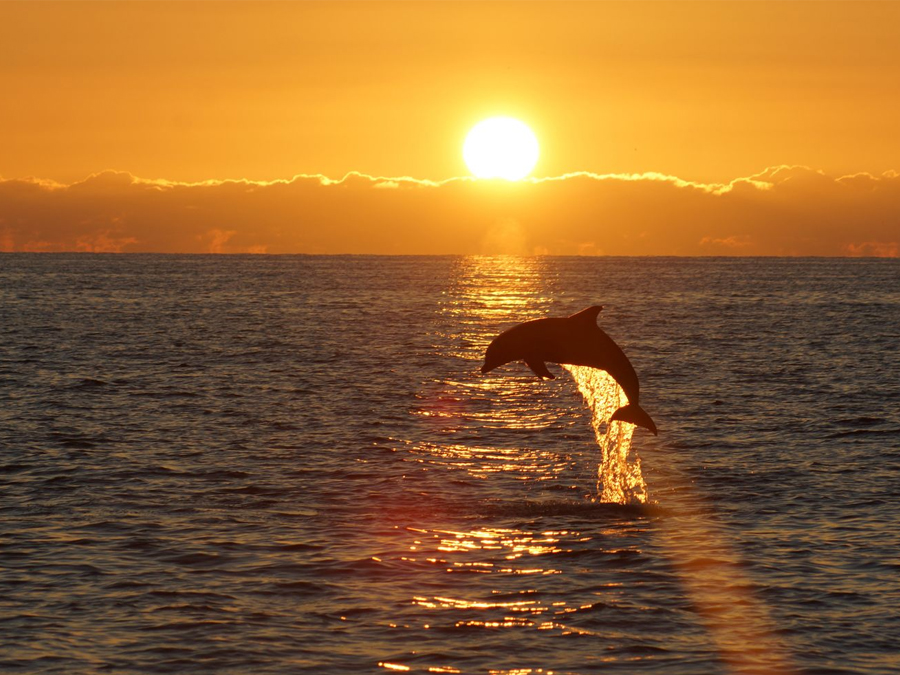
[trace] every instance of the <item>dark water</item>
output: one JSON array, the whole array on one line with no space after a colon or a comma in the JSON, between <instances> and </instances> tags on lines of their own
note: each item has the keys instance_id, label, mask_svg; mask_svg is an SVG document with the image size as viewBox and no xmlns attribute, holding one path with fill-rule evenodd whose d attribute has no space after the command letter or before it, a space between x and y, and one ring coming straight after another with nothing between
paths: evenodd
<instances>
[{"instance_id":1,"label":"dark water","mask_svg":"<svg viewBox=\"0 0 900 675\"><path fill-rule=\"evenodd\" d=\"M448 673L898 673L900 660L900 265L896 260L275 257L32 255L0 255L0 670L34 673L353 673L402 671ZM639 428L633 436L651 506L619 506L597 502L598 448L584 403L569 374L541 383L519 364L479 376L481 350L497 331L526 318L568 314L595 303L605 304L600 323L630 356L642 380L642 403L661 429L658 439Z\"/></svg>"}]
</instances>

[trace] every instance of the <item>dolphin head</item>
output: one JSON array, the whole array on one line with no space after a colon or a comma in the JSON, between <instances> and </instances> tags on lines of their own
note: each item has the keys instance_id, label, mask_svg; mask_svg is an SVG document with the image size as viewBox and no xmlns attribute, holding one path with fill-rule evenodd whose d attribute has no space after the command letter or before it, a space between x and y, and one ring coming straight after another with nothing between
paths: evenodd
<instances>
[{"instance_id":1,"label":"dolphin head","mask_svg":"<svg viewBox=\"0 0 900 675\"><path fill-rule=\"evenodd\" d=\"M502 365L508 361L504 360L500 354L500 350L496 348L495 343L492 343L488 348L485 354L485 360L480 370L484 374Z\"/></svg>"},{"instance_id":2,"label":"dolphin head","mask_svg":"<svg viewBox=\"0 0 900 675\"><path fill-rule=\"evenodd\" d=\"M481 368L481 373L486 373L498 367L510 362L522 358L522 355L518 353L517 344L514 335L510 335L510 331L502 333L493 340L488 347L485 353L485 361Z\"/></svg>"}]
</instances>

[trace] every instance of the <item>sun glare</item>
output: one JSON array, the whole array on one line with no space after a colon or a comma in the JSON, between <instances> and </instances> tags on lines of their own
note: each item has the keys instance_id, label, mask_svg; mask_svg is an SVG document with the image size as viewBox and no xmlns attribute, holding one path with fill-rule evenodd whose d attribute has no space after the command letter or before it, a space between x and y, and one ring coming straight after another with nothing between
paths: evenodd
<instances>
[{"instance_id":1,"label":"sun glare","mask_svg":"<svg viewBox=\"0 0 900 675\"><path fill-rule=\"evenodd\" d=\"M524 123L516 119L505 117L494 117L482 121L475 125L467 135L463 148L463 157L468 168L477 178L500 178L512 181L520 180L530 174L537 162L539 151L538 141L531 129Z\"/></svg>"}]
</instances>

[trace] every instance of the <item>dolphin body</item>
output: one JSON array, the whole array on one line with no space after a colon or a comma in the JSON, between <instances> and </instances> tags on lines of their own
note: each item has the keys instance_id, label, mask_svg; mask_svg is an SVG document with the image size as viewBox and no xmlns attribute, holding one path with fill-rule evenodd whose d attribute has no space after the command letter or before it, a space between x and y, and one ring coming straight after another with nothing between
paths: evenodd
<instances>
[{"instance_id":1,"label":"dolphin body","mask_svg":"<svg viewBox=\"0 0 900 675\"><path fill-rule=\"evenodd\" d=\"M521 323L501 333L488 346L481 372L486 373L509 362L521 360L540 378L556 379L548 369L545 362L593 367L608 372L622 388L627 396L628 404L616 410L610 419L624 421L649 429L655 436L658 432L655 423L639 404L639 381L632 365L622 350L597 324L597 318L603 306L593 306L566 318L544 318Z\"/></svg>"}]
</instances>

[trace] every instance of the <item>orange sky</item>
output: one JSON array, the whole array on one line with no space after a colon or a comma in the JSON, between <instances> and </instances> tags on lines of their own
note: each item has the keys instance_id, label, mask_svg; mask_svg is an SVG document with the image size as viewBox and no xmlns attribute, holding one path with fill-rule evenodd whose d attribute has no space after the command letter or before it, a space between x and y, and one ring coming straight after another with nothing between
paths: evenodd
<instances>
[{"instance_id":1,"label":"orange sky","mask_svg":"<svg viewBox=\"0 0 900 675\"><path fill-rule=\"evenodd\" d=\"M888 253L900 238L897 203L886 197L896 182L889 170L900 169L900 2L672 2L485 3L195 2L0 2L0 179L0 248L71 248L79 241L118 240L122 250L182 250L185 242L136 235L135 204L117 212L108 195L94 195L78 210L78 222L54 223L40 218L74 218L61 187L109 169L171 184L240 179L263 182L309 174L339 178L349 172L440 181L468 174L460 153L465 133L478 120L498 113L522 118L537 132L542 154L534 175L544 178L582 171L599 175L656 173L702 185L725 185L786 164L825 173L829 190L844 176L865 172L879 179L880 201L855 193L852 213L871 213L872 222L832 222L816 246L784 241L758 252L841 254L868 241ZM609 251L600 223L629 221L628 200L612 197L627 181L593 181L569 190L578 201L557 202L564 191L523 185L505 211L479 212L471 189L453 194L469 201L452 209L479 223L516 222L529 235L517 248L531 252ZM249 220L196 231L192 250L209 250L209 230L243 232L228 239L251 248L303 252L314 238L320 252L405 250L415 228L435 217L436 202L401 189L407 222L393 225L393 241L365 246L336 234L331 242L312 219L277 241L256 236ZM769 203L766 217L787 226L792 213L812 217L833 195L803 190L803 201ZM694 217L692 201L677 217L658 206L641 206L646 231L663 234ZM274 199L274 191L262 191L273 200L255 207L275 218L327 207ZM709 237L744 242L766 230L762 223L736 223ZM469 252L483 245L482 236L449 233L438 252ZM582 223L569 244L554 246L550 230L562 219ZM16 196L26 177L44 180L29 207ZM669 242L672 252L701 255L703 232L693 241ZM444 198L455 189L452 184L430 190ZM665 253L668 249L632 247L622 251ZM376 226L387 214L362 212ZM329 195L329 210L350 209Z\"/></svg>"}]
</instances>

